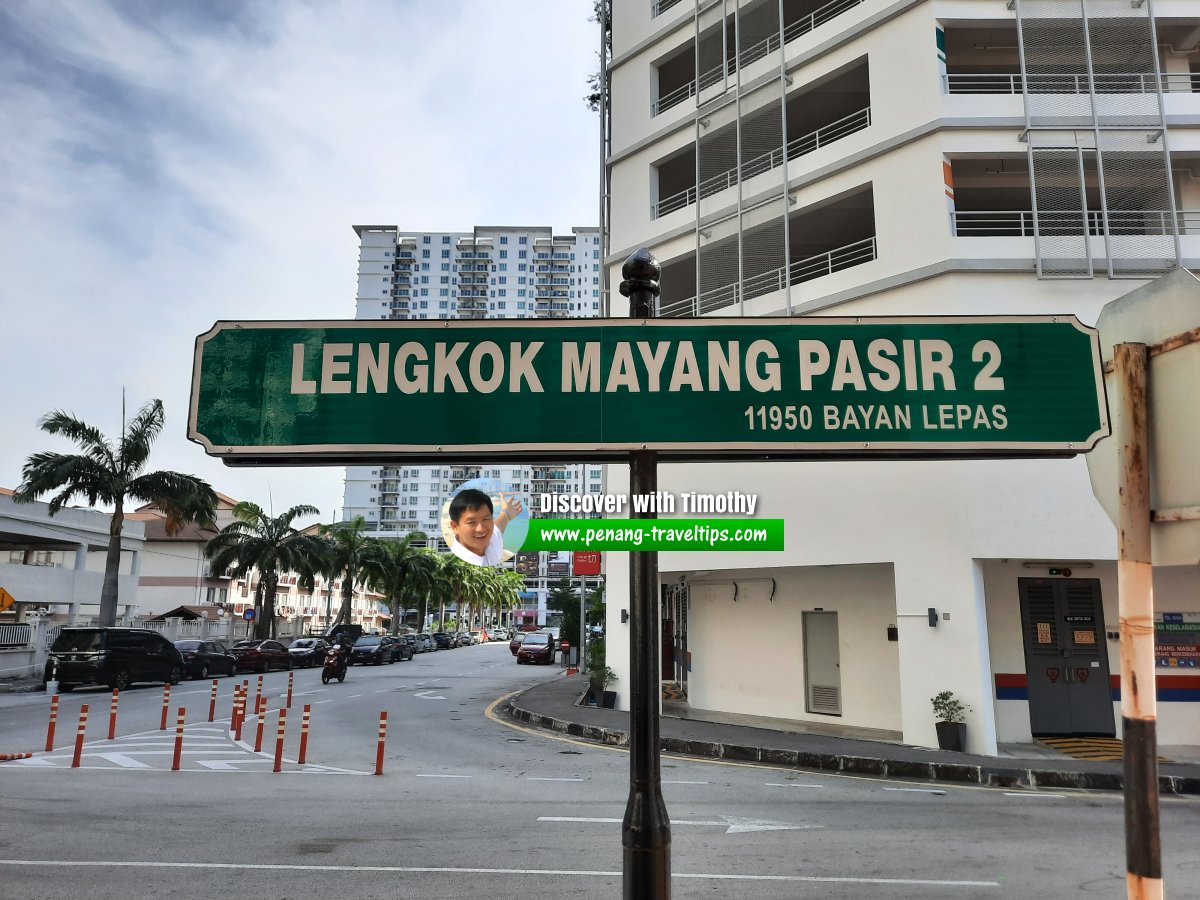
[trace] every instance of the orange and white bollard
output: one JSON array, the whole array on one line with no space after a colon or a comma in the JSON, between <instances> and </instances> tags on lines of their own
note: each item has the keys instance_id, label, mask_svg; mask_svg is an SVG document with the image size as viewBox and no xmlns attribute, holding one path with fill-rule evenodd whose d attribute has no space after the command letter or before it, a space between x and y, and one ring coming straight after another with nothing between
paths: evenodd
<instances>
[{"instance_id":1,"label":"orange and white bollard","mask_svg":"<svg viewBox=\"0 0 1200 900\"><path fill-rule=\"evenodd\" d=\"M59 703L59 694L54 694L51 699L45 749L46 753L52 751L53 747Z\"/></svg>"},{"instance_id":2,"label":"orange and white bollard","mask_svg":"<svg viewBox=\"0 0 1200 900\"><path fill-rule=\"evenodd\" d=\"M80 765L88 715L88 704L82 704L80 712L80 716L76 738L74 753L71 768L78 768Z\"/></svg>"},{"instance_id":3,"label":"orange and white bollard","mask_svg":"<svg viewBox=\"0 0 1200 900\"><path fill-rule=\"evenodd\" d=\"M117 716L119 696L119 690L114 688L112 692L110 711L108 734L108 740L114 740L116 735Z\"/></svg>"},{"instance_id":4,"label":"orange and white bollard","mask_svg":"<svg viewBox=\"0 0 1200 900\"><path fill-rule=\"evenodd\" d=\"M245 716L246 694L244 688L239 686L235 691L235 709L233 726L232 728L235 740L240 742L242 738L242 729Z\"/></svg>"},{"instance_id":5,"label":"orange and white bollard","mask_svg":"<svg viewBox=\"0 0 1200 900\"><path fill-rule=\"evenodd\" d=\"M387 719L387 711L381 711L379 725L377 753L375 775L382 775L383 771L384 754L386 741Z\"/></svg>"},{"instance_id":6,"label":"orange and white bollard","mask_svg":"<svg viewBox=\"0 0 1200 900\"><path fill-rule=\"evenodd\" d=\"M215 678L212 683L210 698L208 721L211 723L215 720L216 705L218 690L218 682Z\"/></svg>"},{"instance_id":7,"label":"orange and white bollard","mask_svg":"<svg viewBox=\"0 0 1200 900\"><path fill-rule=\"evenodd\" d=\"M160 729L165 731L167 727L169 709L170 691L170 684L164 684L162 708L161 714Z\"/></svg>"},{"instance_id":8,"label":"orange and white bollard","mask_svg":"<svg viewBox=\"0 0 1200 900\"><path fill-rule=\"evenodd\" d=\"M180 706L177 712L174 752L172 767L172 771L179 771L181 767L181 756L183 744L185 719L186 709Z\"/></svg>"},{"instance_id":9,"label":"orange and white bollard","mask_svg":"<svg viewBox=\"0 0 1200 900\"><path fill-rule=\"evenodd\" d=\"M282 771L282 759L284 747L287 709L282 707L278 713L277 738L274 759L273 773L279 773Z\"/></svg>"},{"instance_id":10,"label":"orange and white bollard","mask_svg":"<svg viewBox=\"0 0 1200 900\"><path fill-rule=\"evenodd\" d=\"M294 672L290 671L288 673L288 684L286 704L286 708L291 709L292 707L293 692Z\"/></svg>"},{"instance_id":11,"label":"orange and white bollard","mask_svg":"<svg viewBox=\"0 0 1200 900\"><path fill-rule=\"evenodd\" d=\"M257 753L261 752L264 734L265 716L267 703L265 697L258 697L258 706L255 711L257 719L256 737L254 751Z\"/></svg>"},{"instance_id":12,"label":"orange and white bollard","mask_svg":"<svg viewBox=\"0 0 1200 900\"><path fill-rule=\"evenodd\" d=\"M311 708L310 704L305 704L303 708L300 743L298 759L298 764L305 765L310 720Z\"/></svg>"},{"instance_id":13,"label":"orange and white bollard","mask_svg":"<svg viewBox=\"0 0 1200 900\"><path fill-rule=\"evenodd\" d=\"M257 711L260 698L262 697L263 693L264 675L261 674L257 676L257 681L255 703L255 710Z\"/></svg>"}]
</instances>

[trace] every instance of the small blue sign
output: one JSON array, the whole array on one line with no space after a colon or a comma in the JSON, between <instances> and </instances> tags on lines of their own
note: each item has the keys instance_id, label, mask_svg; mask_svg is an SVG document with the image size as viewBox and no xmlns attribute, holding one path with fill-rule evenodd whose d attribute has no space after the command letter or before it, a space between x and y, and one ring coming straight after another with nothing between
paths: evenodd
<instances>
[{"instance_id":1,"label":"small blue sign","mask_svg":"<svg viewBox=\"0 0 1200 900\"><path fill-rule=\"evenodd\" d=\"M249 621L253 620L255 617L255 611L252 609L248 609L244 611L243 616L242 616L244 620Z\"/></svg>"}]
</instances>

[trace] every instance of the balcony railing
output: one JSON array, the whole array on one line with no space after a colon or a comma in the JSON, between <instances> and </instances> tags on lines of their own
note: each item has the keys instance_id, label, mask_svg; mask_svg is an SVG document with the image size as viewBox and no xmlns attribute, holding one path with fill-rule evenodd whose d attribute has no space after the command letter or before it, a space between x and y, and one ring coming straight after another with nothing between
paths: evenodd
<instances>
[{"instance_id":1,"label":"balcony railing","mask_svg":"<svg viewBox=\"0 0 1200 900\"><path fill-rule=\"evenodd\" d=\"M655 0L651 4L651 17L655 18L672 7L678 4L681 0Z\"/></svg>"},{"instance_id":2,"label":"balcony railing","mask_svg":"<svg viewBox=\"0 0 1200 900\"><path fill-rule=\"evenodd\" d=\"M958 237L1032 237L1035 233L1033 210L1011 210L1007 211L956 211L951 214L951 233ZM1108 211L1109 235L1162 235L1174 233L1169 227L1172 213L1167 210L1115 211ZM1099 236L1104 234L1104 212L1099 210L1069 210L1037 213L1038 228L1043 235L1052 233L1060 235L1081 234L1086 217L1088 235ZM1200 209L1175 212L1179 234L1200 234Z\"/></svg>"},{"instance_id":3,"label":"balcony railing","mask_svg":"<svg viewBox=\"0 0 1200 900\"><path fill-rule=\"evenodd\" d=\"M787 160L793 160L871 125L871 108L867 107L826 125L819 129L790 141L786 148ZM785 148L777 148L743 163L740 169L740 180L745 180L768 171L782 164ZM694 186L651 205L651 217L657 218L690 205L696 202L697 192ZM699 197L704 199L739 183L739 171L736 167L700 183Z\"/></svg>"},{"instance_id":4,"label":"balcony railing","mask_svg":"<svg viewBox=\"0 0 1200 900\"><path fill-rule=\"evenodd\" d=\"M1092 92L1090 84L1095 84L1095 94L1147 93L1156 91L1156 83L1165 92L1200 92L1200 74L1186 73L1166 73L1157 77L1152 73L1098 73L1090 78L1086 73L1043 73L1028 75L1017 73L974 73L970 74L947 74L942 76L944 94L1021 94L1027 83L1030 94L1087 94Z\"/></svg>"},{"instance_id":5,"label":"balcony railing","mask_svg":"<svg viewBox=\"0 0 1200 900\"><path fill-rule=\"evenodd\" d=\"M743 67L763 58L780 47L780 36L776 33L753 45L744 49L735 56L700 74L698 79L688 82L660 97L651 103L651 117L656 116L695 95L697 82L701 91L723 80L736 72L739 67ZM817 27L861 4L866 0L832 0L813 12L785 26L783 30L783 43L788 43L812 31Z\"/></svg>"},{"instance_id":6,"label":"balcony railing","mask_svg":"<svg viewBox=\"0 0 1200 900\"><path fill-rule=\"evenodd\" d=\"M785 289L788 285L804 282L871 261L876 258L876 239L872 237L794 262L790 265L747 278L741 285L735 283L710 290L699 295L663 305L659 311L659 317L687 317L700 316L734 305L743 299L749 300Z\"/></svg>"}]
</instances>

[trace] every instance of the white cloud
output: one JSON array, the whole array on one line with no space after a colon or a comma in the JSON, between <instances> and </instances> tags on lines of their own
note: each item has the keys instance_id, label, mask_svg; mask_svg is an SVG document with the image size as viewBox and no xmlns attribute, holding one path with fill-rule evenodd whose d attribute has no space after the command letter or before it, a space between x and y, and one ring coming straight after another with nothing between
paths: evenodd
<instances>
[{"instance_id":1,"label":"white cloud","mask_svg":"<svg viewBox=\"0 0 1200 900\"><path fill-rule=\"evenodd\" d=\"M64 408L112 435L119 433L122 386L132 410L154 396L164 400L169 420L150 465L200 474L224 493L281 509L296 503L314 503L326 517L341 504L342 469L227 469L184 438L194 337L222 318L352 318L357 250L353 224L396 224L403 228L465 229L478 224L595 225L599 123L582 102L598 43L589 0L428 3L178 3L27 0L0 5L0 173L0 357L5 435L0 444L0 486L15 486L28 453L61 445L35 427L40 415Z\"/></svg>"}]
</instances>

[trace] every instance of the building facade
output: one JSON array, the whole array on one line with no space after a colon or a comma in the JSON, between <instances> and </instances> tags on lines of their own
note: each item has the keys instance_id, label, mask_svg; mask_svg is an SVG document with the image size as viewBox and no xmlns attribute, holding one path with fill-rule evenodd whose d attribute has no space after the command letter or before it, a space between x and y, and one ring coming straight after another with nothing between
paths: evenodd
<instances>
[{"instance_id":1,"label":"building facade","mask_svg":"<svg viewBox=\"0 0 1200 900\"><path fill-rule=\"evenodd\" d=\"M548 227L479 227L463 232L402 231L393 226L354 226L360 241L356 319L446 320L451 319L520 318L553 319L599 316L601 259L598 228L574 227L568 235L557 235ZM440 521L443 504L465 481L488 479L531 497L547 493L600 493L603 477L601 465L473 466L379 465L347 467L342 518L364 517L376 537L399 536L422 530L439 550L448 552ZM523 554L515 563L526 577L526 590L515 613L517 621L547 625L546 599L551 582L571 574L569 554Z\"/></svg>"},{"instance_id":2,"label":"building facade","mask_svg":"<svg viewBox=\"0 0 1200 900\"><path fill-rule=\"evenodd\" d=\"M624 258L643 245L662 262L660 316L836 316L1073 314L1094 325L1104 304L1167 272L1200 267L1200 10L1184 2L1120 3L1110 0L614 0L611 27L606 267L614 284ZM986 753L1041 733L1120 733L1115 530L1091 494L1085 460L879 461L661 466L660 489L757 493L760 517L786 519L786 550L773 554L661 554L666 644L664 676L683 683L693 707L844 726L920 744L935 744L930 697L949 689L969 704L969 750ZM1159 680L1160 741L1192 743L1200 736L1200 669L1163 662ZM1156 609L1192 619L1200 610L1196 567L1169 567L1155 570ZM628 632L618 619L628 562L614 555L608 567L610 643ZM623 467L613 466L608 490L625 490ZM610 665L624 678L622 654L610 652Z\"/></svg>"}]
</instances>

